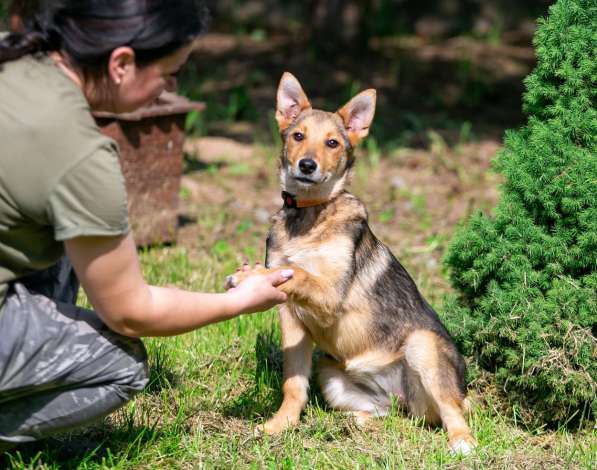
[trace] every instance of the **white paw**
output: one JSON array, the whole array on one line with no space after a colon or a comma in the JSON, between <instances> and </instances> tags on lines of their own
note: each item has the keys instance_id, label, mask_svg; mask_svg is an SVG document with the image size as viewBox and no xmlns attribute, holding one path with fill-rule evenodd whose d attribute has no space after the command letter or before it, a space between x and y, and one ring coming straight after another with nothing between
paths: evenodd
<instances>
[{"instance_id":1,"label":"white paw","mask_svg":"<svg viewBox=\"0 0 597 470\"><path fill-rule=\"evenodd\" d=\"M460 438L457 442L450 446L450 452L452 456L461 455L467 455L471 454L474 448L474 444L466 441Z\"/></svg>"}]
</instances>

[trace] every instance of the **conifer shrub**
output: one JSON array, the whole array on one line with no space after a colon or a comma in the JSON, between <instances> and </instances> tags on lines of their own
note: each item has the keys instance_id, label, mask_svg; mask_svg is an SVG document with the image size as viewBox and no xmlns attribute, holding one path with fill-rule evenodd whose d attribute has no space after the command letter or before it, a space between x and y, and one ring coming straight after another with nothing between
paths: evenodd
<instances>
[{"instance_id":1,"label":"conifer shrub","mask_svg":"<svg viewBox=\"0 0 597 470\"><path fill-rule=\"evenodd\" d=\"M593 0L559 0L550 10L546 20L539 20L534 42L537 58L536 69L527 77L523 108L528 117L527 126L506 133L503 147L494 160L494 169L503 175L500 198L491 216L477 213L457 230L450 244L445 260L456 293L446 304L445 320L463 352L474 359L472 363L495 374L495 381L505 393L512 408L519 409L530 425L577 425L597 415L597 117L596 106L597 84L597 2Z\"/></svg>"}]
</instances>

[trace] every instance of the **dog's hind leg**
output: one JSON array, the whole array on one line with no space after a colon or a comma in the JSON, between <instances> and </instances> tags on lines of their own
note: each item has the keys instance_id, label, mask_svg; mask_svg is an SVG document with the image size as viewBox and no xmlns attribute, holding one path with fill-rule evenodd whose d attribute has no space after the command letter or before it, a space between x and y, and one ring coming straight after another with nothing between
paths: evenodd
<instances>
[{"instance_id":1,"label":"dog's hind leg","mask_svg":"<svg viewBox=\"0 0 597 470\"><path fill-rule=\"evenodd\" d=\"M452 451L465 454L470 453L475 444L464 416L464 393L460 390L458 374L450 358L450 348L445 339L433 332L425 330L417 330L409 335L406 341L404 349L407 400L409 409L412 415L423 417L431 424L436 424L440 420L448 434L449 444Z\"/></svg>"},{"instance_id":2,"label":"dog's hind leg","mask_svg":"<svg viewBox=\"0 0 597 470\"><path fill-rule=\"evenodd\" d=\"M391 405L391 401L388 394L384 391L380 390L373 390L365 385L357 382L352 376L347 373L337 361L330 359L322 359L319 364L319 381L322 392L328 404L335 409L352 412L356 418L357 424L362 425L371 417L383 416L387 414Z\"/></svg>"},{"instance_id":3,"label":"dog's hind leg","mask_svg":"<svg viewBox=\"0 0 597 470\"><path fill-rule=\"evenodd\" d=\"M286 305L281 305L280 310L280 319L281 323L284 373L283 394L283 401L280 408L274 416L264 424L257 428L258 433L276 434L298 423L301 413L307 402L309 381L311 371L313 343L309 333L302 322L297 319L294 312Z\"/></svg>"}]
</instances>

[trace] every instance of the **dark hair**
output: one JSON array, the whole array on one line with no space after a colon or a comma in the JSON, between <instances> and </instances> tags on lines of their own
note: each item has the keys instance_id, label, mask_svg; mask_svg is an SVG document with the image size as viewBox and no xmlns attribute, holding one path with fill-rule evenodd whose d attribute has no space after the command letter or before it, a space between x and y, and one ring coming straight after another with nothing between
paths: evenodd
<instances>
[{"instance_id":1,"label":"dark hair","mask_svg":"<svg viewBox=\"0 0 597 470\"><path fill-rule=\"evenodd\" d=\"M205 29L208 15L203 3L197 0L72 0L49 1L32 18L24 18L25 31L14 32L0 40L0 64L35 52L64 51L72 64L86 73L96 74L103 71L113 49L122 46L129 46L134 50L138 64L147 63L168 55L183 46L189 43Z\"/></svg>"}]
</instances>

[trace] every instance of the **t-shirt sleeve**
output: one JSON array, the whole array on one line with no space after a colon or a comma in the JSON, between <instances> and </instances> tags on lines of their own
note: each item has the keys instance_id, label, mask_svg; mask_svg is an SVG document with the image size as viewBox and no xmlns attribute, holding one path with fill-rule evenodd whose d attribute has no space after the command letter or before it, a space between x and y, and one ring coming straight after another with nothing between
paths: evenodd
<instances>
[{"instance_id":1,"label":"t-shirt sleeve","mask_svg":"<svg viewBox=\"0 0 597 470\"><path fill-rule=\"evenodd\" d=\"M55 240L62 241L82 236L111 236L125 234L129 232L128 213L128 202L124 178L120 165L116 148L108 145L98 148L91 154L65 173L54 187L48 198L48 218L54 228Z\"/></svg>"}]
</instances>

